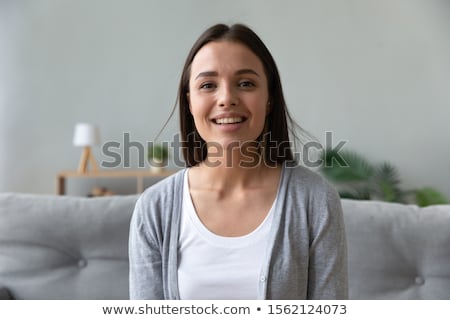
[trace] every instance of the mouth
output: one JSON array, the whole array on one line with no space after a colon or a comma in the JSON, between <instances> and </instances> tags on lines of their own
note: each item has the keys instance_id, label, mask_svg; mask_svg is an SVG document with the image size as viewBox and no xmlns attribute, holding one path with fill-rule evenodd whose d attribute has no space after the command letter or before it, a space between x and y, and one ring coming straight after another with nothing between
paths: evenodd
<instances>
[{"instance_id":1,"label":"mouth","mask_svg":"<svg viewBox=\"0 0 450 320\"><path fill-rule=\"evenodd\" d=\"M226 117L224 118L212 119L212 121L216 124L222 125L231 124L236 124L244 122L247 119L243 117Z\"/></svg>"}]
</instances>

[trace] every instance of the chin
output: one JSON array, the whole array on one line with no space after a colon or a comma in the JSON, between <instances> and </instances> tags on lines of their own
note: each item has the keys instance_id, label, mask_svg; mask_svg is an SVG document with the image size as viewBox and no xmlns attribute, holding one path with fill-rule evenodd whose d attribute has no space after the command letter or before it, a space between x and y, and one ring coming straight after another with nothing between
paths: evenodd
<instances>
[{"instance_id":1,"label":"chin","mask_svg":"<svg viewBox=\"0 0 450 320\"><path fill-rule=\"evenodd\" d=\"M243 147L256 147L258 143L256 139L257 138L252 139L248 138L249 139L241 139L235 138L237 139L227 139L217 140L210 142L208 142L208 145L212 148L211 151L222 149L220 150L226 150L230 151L234 149L240 149Z\"/></svg>"}]
</instances>

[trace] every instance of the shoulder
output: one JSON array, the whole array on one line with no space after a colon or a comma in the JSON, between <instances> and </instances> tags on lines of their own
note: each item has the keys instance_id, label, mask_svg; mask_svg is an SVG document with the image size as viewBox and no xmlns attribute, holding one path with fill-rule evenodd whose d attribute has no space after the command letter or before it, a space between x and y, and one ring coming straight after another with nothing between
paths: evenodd
<instances>
[{"instance_id":1,"label":"shoulder","mask_svg":"<svg viewBox=\"0 0 450 320\"><path fill-rule=\"evenodd\" d=\"M159 181L146 189L140 196L138 201L146 203L157 203L163 201L170 201L178 195L172 191L183 189L182 188L183 178L186 169L183 169Z\"/></svg>"},{"instance_id":2,"label":"shoulder","mask_svg":"<svg viewBox=\"0 0 450 320\"><path fill-rule=\"evenodd\" d=\"M310 213L317 210L322 212L333 211L340 211L341 203L340 197L336 189L322 176L320 174L302 166L290 166L288 165L283 168L283 184L282 188L285 188L286 200L292 202L294 205L308 208Z\"/></svg>"},{"instance_id":3,"label":"shoulder","mask_svg":"<svg viewBox=\"0 0 450 320\"><path fill-rule=\"evenodd\" d=\"M291 207L303 208L308 217L309 225L314 229L319 229L331 223L337 226L341 225L342 216L342 208L340 196L335 188L320 174L302 166L285 167L284 172L286 195L286 201L290 202Z\"/></svg>"},{"instance_id":4,"label":"shoulder","mask_svg":"<svg viewBox=\"0 0 450 320\"><path fill-rule=\"evenodd\" d=\"M170 210L178 204L177 200L182 193L184 170L179 171L168 177L163 179L146 189L139 197L136 203L133 215L133 219L137 222L144 223L155 223L159 224L163 220L170 219L170 215L163 214L163 212L176 212L176 210Z\"/></svg>"},{"instance_id":5,"label":"shoulder","mask_svg":"<svg viewBox=\"0 0 450 320\"><path fill-rule=\"evenodd\" d=\"M322 176L320 174L300 165L294 165L286 164L283 170L283 178L285 181L284 183L288 185L291 190L302 191L310 196L314 195L318 195L332 193L336 192L335 188Z\"/></svg>"}]
</instances>

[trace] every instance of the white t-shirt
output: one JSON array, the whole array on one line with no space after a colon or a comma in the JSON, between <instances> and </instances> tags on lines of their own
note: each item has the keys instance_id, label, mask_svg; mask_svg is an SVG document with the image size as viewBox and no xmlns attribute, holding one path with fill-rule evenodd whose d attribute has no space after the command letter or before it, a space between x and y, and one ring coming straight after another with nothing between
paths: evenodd
<instances>
[{"instance_id":1,"label":"white t-shirt","mask_svg":"<svg viewBox=\"0 0 450 320\"><path fill-rule=\"evenodd\" d=\"M256 299L258 282L261 276L261 268L266 253L267 241L273 218L273 213L275 201L265 219L258 228L245 236L233 237L225 237L214 234L205 227L197 216L189 191L188 180L188 170L186 170L184 181L180 234L178 253L178 286L181 299L199 300L218 299Z\"/></svg>"}]
</instances>

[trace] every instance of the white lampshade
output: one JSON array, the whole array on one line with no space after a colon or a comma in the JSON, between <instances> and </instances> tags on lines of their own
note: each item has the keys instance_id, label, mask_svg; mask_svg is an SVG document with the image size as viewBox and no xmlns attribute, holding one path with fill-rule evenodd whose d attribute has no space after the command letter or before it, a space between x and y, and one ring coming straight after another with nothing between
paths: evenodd
<instances>
[{"instance_id":1,"label":"white lampshade","mask_svg":"<svg viewBox=\"0 0 450 320\"><path fill-rule=\"evenodd\" d=\"M99 131L97 127L91 124L85 123L80 123L76 124L74 133L73 142L74 146L82 146L80 147L92 146L100 144L100 136Z\"/></svg>"}]
</instances>

